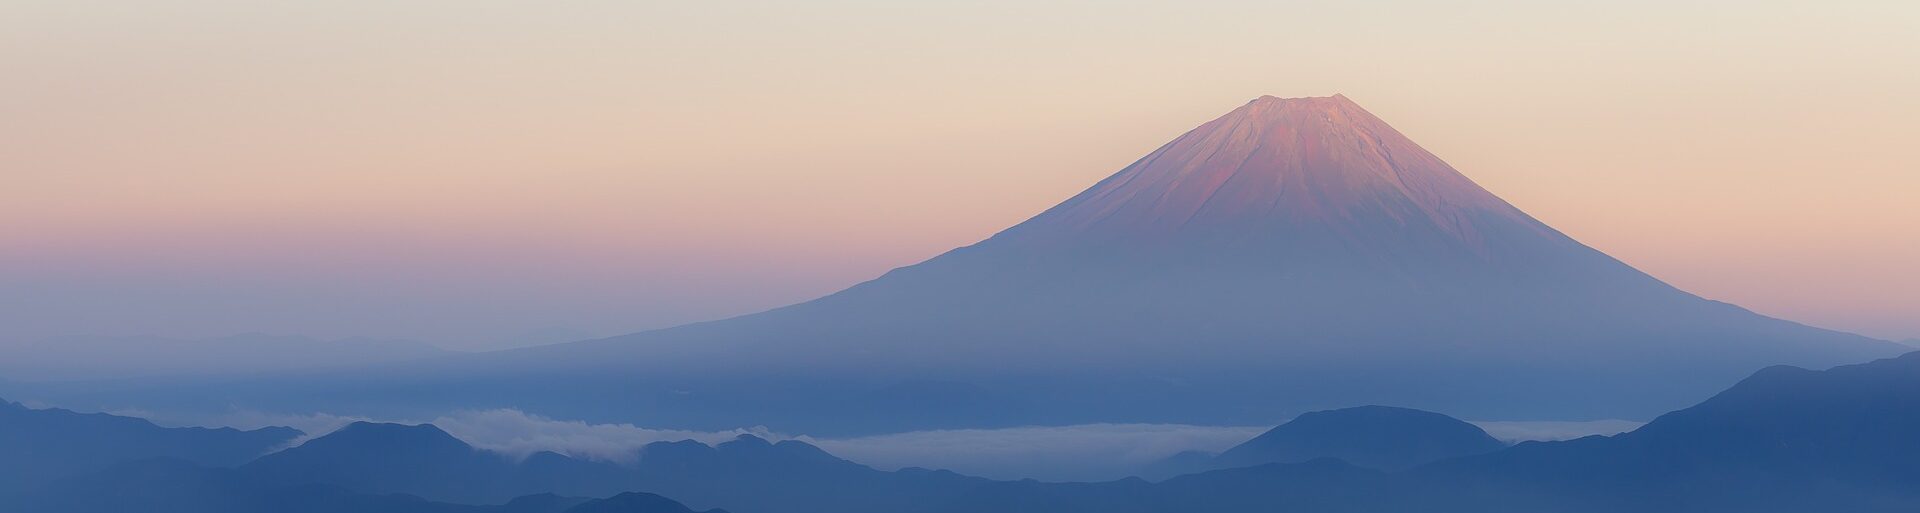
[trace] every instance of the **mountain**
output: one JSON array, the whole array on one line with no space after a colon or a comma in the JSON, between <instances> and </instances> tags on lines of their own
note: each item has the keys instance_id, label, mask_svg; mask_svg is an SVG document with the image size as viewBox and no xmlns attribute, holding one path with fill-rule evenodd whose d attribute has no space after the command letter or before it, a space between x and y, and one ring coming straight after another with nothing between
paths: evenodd
<instances>
[{"instance_id":1,"label":"mountain","mask_svg":"<svg viewBox=\"0 0 1920 513\"><path fill-rule=\"evenodd\" d=\"M675 501L654 494L630 492L603 499L593 500L565 510L564 513L699 513ZM704 513L726 513L725 511L715 509Z\"/></svg>"},{"instance_id":2,"label":"mountain","mask_svg":"<svg viewBox=\"0 0 1920 513\"><path fill-rule=\"evenodd\" d=\"M1005 513L1196 513L1250 511L1497 513L1715 512L1782 513L1825 511L1888 513L1920 511L1920 401L1920 351L1900 357L1818 371L1789 367L1767 367L1703 403L1664 415L1631 433L1556 442L1529 442L1483 454L1447 458L1395 472L1362 468L1336 458L1248 466L1183 475L1155 483L1135 478L1101 483L995 481L917 469L885 472L846 462L801 442L771 442L750 436L714 446L691 442L655 443L642 448L635 464L594 466L592 472L555 473L474 450L430 426L359 425L310 441L293 457L268 457L236 469L209 469L167 460L142 460L59 481L35 493L0 497L0 510L51 513L129 511L221 513L302 512L590 513L616 507L658 511L721 507L740 513L960 513L986 511ZM1452 427L1421 412L1361 407L1302 419L1301 432L1398 420ZM570 491L482 501L515 488L548 488L594 481L609 487L674 497L683 504L638 494L599 501L569 500ZM541 468L565 468L567 457L549 454ZM423 499L415 491L461 496ZM1339 439L1339 434L1322 432L1310 438ZM1281 430L1280 441L1302 435ZM537 473L549 481L526 481Z\"/></svg>"},{"instance_id":3,"label":"mountain","mask_svg":"<svg viewBox=\"0 0 1920 513\"><path fill-rule=\"evenodd\" d=\"M1270 463L1299 463L1321 458L1336 458L1361 467L1385 470L1401 470L1446 458L1494 452L1507 446L1478 427L1442 414L1403 408L1379 406L1365 406L1308 413L1220 454L1213 463L1218 468L1260 465Z\"/></svg>"},{"instance_id":4,"label":"mountain","mask_svg":"<svg viewBox=\"0 0 1920 513\"><path fill-rule=\"evenodd\" d=\"M1776 363L1820 367L1899 354L1900 345L1774 319L1679 290L1554 230L1492 194L1347 97L1259 98L1201 125L1066 201L993 236L821 298L760 313L616 337L379 366L357 372L191 387L142 383L49 396L67 404L136 404L156 409L251 407L266 410L328 411L403 418L453 409L514 407L552 417L694 429L726 429L754 425L817 435L854 435L929 429L1122 422L1234 425L1272 424L1304 412L1362 404L1393 404L1480 419L1643 419L1687 405L1756 370Z\"/></svg>"},{"instance_id":5,"label":"mountain","mask_svg":"<svg viewBox=\"0 0 1920 513\"><path fill-rule=\"evenodd\" d=\"M518 497L499 505L475 505L437 502L406 494L366 494L328 485L275 485L262 482L239 470L201 467L177 460L157 459L124 463L100 472L64 479L30 494L0 495L0 508L10 511L41 513L293 513L694 513L682 504L653 494L625 493L603 499L584 499L541 494ZM716 509L705 513L726 513Z\"/></svg>"},{"instance_id":6,"label":"mountain","mask_svg":"<svg viewBox=\"0 0 1920 513\"><path fill-rule=\"evenodd\" d=\"M1397 471L1448 458L1495 452L1508 446L1477 426L1442 414L1411 409L1381 406L1364 406L1333 410L1309 412L1217 455L1198 452L1183 452L1149 465L1140 475L1152 480L1216 469L1257 466L1273 463L1301 463L1326 458L1337 459L1356 466L1376 470Z\"/></svg>"},{"instance_id":7,"label":"mountain","mask_svg":"<svg viewBox=\"0 0 1920 513\"><path fill-rule=\"evenodd\" d=\"M170 458L206 465L237 465L281 447L302 434L297 430L277 427L246 431L224 428L163 428L143 419L103 414L84 414L62 409L31 409L17 403L0 401L0 493L30 489L61 477L102 470L119 463L152 458Z\"/></svg>"},{"instance_id":8,"label":"mountain","mask_svg":"<svg viewBox=\"0 0 1920 513\"><path fill-rule=\"evenodd\" d=\"M1248 422L1325 407L1386 402L1485 418L1647 418L1706 396L1722 384L1773 363L1823 366L1899 354L1891 343L1799 325L1686 293L1565 236L1496 197L1343 95L1323 98L1259 98L1191 131L1059 205L985 240L822 298L758 314L601 340L556 345L478 357L500 378L623 372L651 376L640 388L688 392L703 402L746 400L741 412L717 412L663 396L637 398L649 411L725 427L765 423L831 431L866 422L910 429L959 425L1113 421ZM738 382L769 375L792 376L784 387L745 387ZM895 400L888 391L897 387L934 389Z\"/></svg>"},{"instance_id":9,"label":"mountain","mask_svg":"<svg viewBox=\"0 0 1920 513\"><path fill-rule=\"evenodd\" d=\"M946 472L922 471L884 472L837 458L811 445L796 441L772 442L748 435L712 446L692 441L660 442L644 445L631 465L580 460L553 453L539 453L519 461L473 447L431 425L378 424L362 422L241 466L237 471L262 487L275 490L311 484L376 495L404 494L447 503L490 504L533 494L550 493L566 496L604 496L630 491L655 492L702 508L725 508L732 511L896 511L911 508L915 502L955 493L988 481Z\"/></svg>"},{"instance_id":10,"label":"mountain","mask_svg":"<svg viewBox=\"0 0 1920 513\"><path fill-rule=\"evenodd\" d=\"M523 495L542 493L585 496L598 496L627 491L628 473L614 464L574 459L552 453L537 453L519 462L497 453L479 450L433 426L358 422L290 449L267 455L239 468L249 477L274 486L321 484L371 494L403 493L441 501L465 503L495 503Z\"/></svg>"},{"instance_id":11,"label":"mountain","mask_svg":"<svg viewBox=\"0 0 1920 513\"><path fill-rule=\"evenodd\" d=\"M1502 452L1438 463L1413 473L1423 480L1441 485L1469 483L1481 488L1502 487L1528 490L1534 501L1555 510L1622 511L1679 511L1711 504L1721 511L1920 511L1920 442L1912 435L1920 430L1920 351L1894 358L1818 371L1786 366L1769 367L1699 405L1661 416L1640 429L1612 437L1591 437L1559 443L1526 443Z\"/></svg>"},{"instance_id":12,"label":"mountain","mask_svg":"<svg viewBox=\"0 0 1920 513\"><path fill-rule=\"evenodd\" d=\"M1640 429L1624 434L1555 442L1529 442L1487 454L1446 459L1397 473L1372 472L1332 459L1228 469L1182 476L1157 484L1122 482L1093 484L997 483L948 504L951 511L1048 512L1101 511L1106 513L1283 510L1365 513L1404 511L1499 513L1719 512L1788 513L1809 511L1900 512L1920 510L1920 444L1912 434L1920 431L1920 351L1900 357L1818 371L1783 366L1765 369L1703 403L1661 416Z\"/></svg>"},{"instance_id":13,"label":"mountain","mask_svg":"<svg viewBox=\"0 0 1920 513\"><path fill-rule=\"evenodd\" d=\"M494 486L514 463L502 455L481 451L431 425L412 426L384 423L356 422L327 435L315 438L295 447L261 457L240 469L245 473L272 485L323 484L373 494L407 493L431 499L465 501L470 488ZM502 491L508 497L520 495ZM488 499L506 500L501 497L484 497Z\"/></svg>"},{"instance_id":14,"label":"mountain","mask_svg":"<svg viewBox=\"0 0 1920 513\"><path fill-rule=\"evenodd\" d=\"M30 493L1 498L0 506L10 511L45 513L345 513L467 513L466 508L429 502L412 496L381 496L357 494L343 489L321 486L274 488L261 487L231 469L208 468L173 459L150 459L120 464L103 471L64 479Z\"/></svg>"}]
</instances>

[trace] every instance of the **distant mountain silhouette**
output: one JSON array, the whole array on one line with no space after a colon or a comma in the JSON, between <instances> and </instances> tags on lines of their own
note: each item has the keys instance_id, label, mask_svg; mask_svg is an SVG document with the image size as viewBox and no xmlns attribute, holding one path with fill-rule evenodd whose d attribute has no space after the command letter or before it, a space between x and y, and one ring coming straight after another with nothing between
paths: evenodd
<instances>
[{"instance_id":1,"label":"distant mountain silhouette","mask_svg":"<svg viewBox=\"0 0 1920 513\"><path fill-rule=\"evenodd\" d=\"M331 486L366 494L407 494L450 503L487 504L542 492L568 496L605 496L627 491L651 491L700 507L722 507L736 511L792 511L795 506L818 511L870 511L867 506L902 509L930 494L944 495L989 481L946 472L915 471L884 472L837 458L811 445L792 440L774 443L748 435L713 446L691 441L651 443L642 448L632 466L581 460L546 452L518 461L475 448L430 425L358 423L240 467L239 472L269 488L309 485Z\"/></svg>"},{"instance_id":2,"label":"distant mountain silhouette","mask_svg":"<svg viewBox=\"0 0 1920 513\"><path fill-rule=\"evenodd\" d=\"M1492 437L1479 427L1441 414L1404 408L1380 406L1358 407L1307 413L1215 456L1182 453L1158 465L1158 473L1164 475L1277 463L1300 463L1323 458L1335 458L1360 467L1381 470L1396 471L1452 457L1490 453L1505 448L1506 444Z\"/></svg>"},{"instance_id":3,"label":"distant mountain silhouette","mask_svg":"<svg viewBox=\"0 0 1920 513\"><path fill-rule=\"evenodd\" d=\"M1476 426L1441 414L1411 409L1380 406L1365 406L1337 410L1310 412L1223 453L1214 460L1219 467L1249 466L1270 463L1296 463L1322 458L1337 458L1358 466L1383 470L1400 470L1446 458L1494 452L1507 446Z\"/></svg>"},{"instance_id":4,"label":"distant mountain silhouette","mask_svg":"<svg viewBox=\"0 0 1920 513\"><path fill-rule=\"evenodd\" d=\"M143 419L103 414L84 414L61 409L31 409L17 403L0 401L0 493L30 489L60 477L101 470L123 462L152 458L173 458L205 465L237 465L281 447L302 434L298 430L275 427L249 431L197 428L163 428Z\"/></svg>"},{"instance_id":5,"label":"distant mountain silhouette","mask_svg":"<svg viewBox=\"0 0 1920 513\"><path fill-rule=\"evenodd\" d=\"M324 484L374 494L406 493L431 499L452 500L466 499L470 489L495 486L514 464L503 455L480 451L431 425L410 426L395 424L356 422L327 435L312 439L299 446L262 457L244 466L241 471L275 485ZM503 495L485 498L502 500L520 494L502 490Z\"/></svg>"},{"instance_id":6,"label":"distant mountain silhouette","mask_svg":"<svg viewBox=\"0 0 1920 513\"><path fill-rule=\"evenodd\" d=\"M583 496L601 496L626 491L627 473L616 465L575 459L552 453L539 453L517 462L497 453L479 450L431 425L407 425L359 422L289 449L260 458L239 468L251 478L276 486L323 484L365 493L382 494L405 493L435 500L465 503L498 503L518 496L541 493Z\"/></svg>"}]
</instances>

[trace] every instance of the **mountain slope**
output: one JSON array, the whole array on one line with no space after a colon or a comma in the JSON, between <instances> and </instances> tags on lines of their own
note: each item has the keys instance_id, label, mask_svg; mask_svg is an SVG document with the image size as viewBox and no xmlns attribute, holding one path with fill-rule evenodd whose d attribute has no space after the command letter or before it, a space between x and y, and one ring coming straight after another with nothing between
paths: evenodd
<instances>
[{"instance_id":1,"label":"mountain slope","mask_svg":"<svg viewBox=\"0 0 1920 513\"><path fill-rule=\"evenodd\" d=\"M1818 371L1782 366L1765 369L1699 405L1661 416L1638 430L1611 437L1590 437L1567 442L1523 444L1502 452L1439 463L1413 472L1424 481L1440 485L1456 483L1527 490L1541 502L1564 510L1619 511L1677 511L1707 503L1726 511L1904 511L1920 508L1920 442L1912 435L1920 430L1920 351L1894 358Z\"/></svg>"},{"instance_id":2,"label":"mountain slope","mask_svg":"<svg viewBox=\"0 0 1920 513\"><path fill-rule=\"evenodd\" d=\"M207 465L235 465L252 459L290 442L302 433L289 428L267 428L249 431L197 428L163 428L143 419L103 414L83 414L61 409L31 409L16 403L0 401L0 493L30 489L60 477L101 470L119 463L151 458L171 458Z\"/></svg>"},{"instance_id":3,"label":"mountain slope","mask_svg":"<svg viewBox=\"0 0 1920 513\"><path fill-rule=\"evenodd\" d=\"M695 513L682 504L653 494L625 493L603 499L583 499L544 494L519 497L500 505L473 505L430 501L413 495L360 493L336 486L312 484L278 485L261 481L240 470L201 467L177 460L157 459L124 463L100 472L63 479L41 490L22 494L0 495L0 510L41 513L418 513ZM726 513L717 509L708 513Z\"/></svg>"},{"instance_id":4,"label":"mountain slope","mask_svg":"<svg viewBox=\"0 0 1920 513\"><path fill-rule=\"evenodd\" d=\"M517 462L500 454L479 450L431 425L406 425L359 422L296 447L265 456L239 468L251 479L278 487L312 484L335 486L363 493L382 494L404 493L435 500L466 503L494 503L537 492L581 496L603 496L626 491L632 481L627 471L613 464L578 460L551 453L537 453Z\"/></svg>"},{"instance_id":5,"label":"mountain slope","mask_svg":"<svg viewBox=\"0 0 1920 513\"><path fill-rule=\"evenodd\" d=\"M1308 413L1220 454L1214 461L1216 469L1272 463L1298 463L1320 458L1337 458L1361 467L1393 471L1452 457L1489 453L1506 446L1474 425L1440 414L1410 409L1378 406L1367 406Z\"/></svg>"},{"instance_id":6,"label":"mountain slope","mask_svg":"<svg viewBox=\"0 0 1920 513\"><path fill-rule=\"evenodd\" d=\"M1627 511L1658 513L1791 513L1814 511L1890 513L1920 510L1920 444L1912 434L1920 431L1920 351L1900 357L1818 371L1787 367L1767 368L1701 404L1664 415L1634 432L1559 442L1530 442L1487 454L1443 460L1399 473L1372 473L1332 459L1229 469L1182 476L1155 485L1127 481L1087 485L1000 483L946 504L950 511L1148 513L1287 510L1363 513L1422 511L1438 513L1604 513Z\"/></svg>"},{"instance_id":7,"label":"mountain slope","mask_svg":"<svg viewBox=\"0 0 1920 513\"><path fill-rule=\"evenodd\" d=\"M1183 452L1150 464L1139 470L1139 477L1156 480L1219 469L1257 466L1276 463L1302 463L1325 458L1337 459L1357 467L1376 470L1397 471L1448 458L1495 452L1508 446L1477 426L1442 414L1403 408L1380 406L1362 406L1335 410L1309 412L1218 454L1193 451Z\"/></svg>"},{"instance_id":8,"label":"mountain slope","mask_svg":"<svg viewBox=\"0 0 1920 513\"><path fill-rule=\"evenodd\" d=\"M260 489L282 489L301 486L325 486L374 495L405 494L448 503L487 504L545 492L565 496L605 496L632 491L655 492L698 507L745 511L900 511L933 497L949 496L989 481L945 472L916 471L884 472L838 458L799 441L772 442L746 435L712 446L692 441L650 443L640 450L633 465L578 460L554 453L540 453L519 462L474 448L431 425L357 423L289 450L269 455L236 470Z\"/></svg>"}]
</instances>

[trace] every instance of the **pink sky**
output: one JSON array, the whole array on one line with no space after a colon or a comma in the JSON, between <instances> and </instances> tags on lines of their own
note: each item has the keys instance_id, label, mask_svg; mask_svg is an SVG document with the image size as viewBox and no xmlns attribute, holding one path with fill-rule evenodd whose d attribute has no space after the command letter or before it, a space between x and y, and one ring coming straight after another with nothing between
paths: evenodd
<instances>
[{"instance_id":1,"label":"pink sky","mask_svg":"<svg viewBox=\"0 0 1920 513\"><path fill-rule=\"evenodd\" d=\"M0 340L77 333L213 335L245 331L414 338L460 347L552 325L610 334L747 312L812 297L987 236L1075 193L1182 132L1258 96L1348 95L1495 193L1568 234L1686 289L1780 317L1886 338L1920 337L1920 133L1920 8L1888 2L1626 2L1583 8L1494 1L1444 8L1412 3L913 2L709 3L314 2L298 6L200 0L110 5L28 0L0 15L0 151Z\"/></svg>"}]
</instances>

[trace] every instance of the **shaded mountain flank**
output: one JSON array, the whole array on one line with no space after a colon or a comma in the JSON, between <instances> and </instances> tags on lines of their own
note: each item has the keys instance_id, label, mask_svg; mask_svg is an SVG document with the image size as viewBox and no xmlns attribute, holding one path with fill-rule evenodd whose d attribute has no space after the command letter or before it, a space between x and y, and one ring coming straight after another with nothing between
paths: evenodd
<instances>
[{"instance_id":1,"label":"shaded mountain flank","mask_svg":"<svg viewBox=\"0 0 1920 513\"><path fill-rule=\"evenodd\" d=\"M630 492L603 499L565 497L552 494L538 494L515 498L499 505L474 505L431 501L414 495L360 493L342 487L312 484L279 486L262 482L236 469L202 467L178 460L154 459L119 464L105 471L64 479L33 493L0 497L0 506L22 513L497 513L696 513L682 504L656 495ZM705 513L726 513L719 509Z\"/></svg>"},{"instance_id":2,"label":"shaded mountain flank","mask_svg":"<svg viewBox=\"0 0 1920 513\"><path fill-rule=\"evenodd\" d=\"M914 509L920 501L949 494L989 481L941 471L885 472L837 458L809 444L792 440L771 442L748 434L714 446L691 441L650 443L639 450L634 463L625 465L577 459L553 453L540 453L519 461L472 447L430 425L411 426L359 423L295 448L267 456L239 468L242 473L273 486L316 484L375 494L408 494L444 502L488 504L537 493L554 493L565 496L605 496L628 491L653 492L702 508L725 508L731 511L877 511Z\"/></svg>"},{"instance_id":3,"label":"shaded mountain flank","mask_svg":"<svg viewBox=\"0 0 1920 513\"><path fill-rule=\"evenodd\" d=\"M1447 458L1494 452L1507 446L1476 426L1441 414L1410 409L1380 406L1366 406L1308 413L1220 454L1215 464L1226 467L1241 467L1272 463L1293 463L1322 458L1337 458L1359 466L1383 470L1400 470Z\"/></svg>"},{"instance_id":4,"label":"shaded mountain flank","mask_svg":"<svg viewBox=\"0 0 1920 513\"><path fill-rule=\"evenodd\" d=\"M0 493L31 489L61 477L102 470L119 463L148 458L171 458L203 465L222 466L238 465L283 447L303 434L296 429L276 427L247 431L224 428L164 428L143 419L97 413L89 414L60 409L32 409L17 403L0 400Z\"/></svg>"},{"instance_id":5,"label":"shaded mountain flank","mask_svg":"<svg viewBox=\"0 0 1920 513\"><path fill-rule=\"evenodd\" d=\"M640 449L634 463L622 465L542 452L519 460L474 448L431 425L400 425L362 422L235 467L214 467L171 458L131 458L101 470L55 479L29 490L0 493L0 511L67 513L116 511L179 512L360 512L371 511L518 512L687 511L679 503L648 494L656 493L708 509L720 504L760 511L909 511L991 481L940 471L914 470L884 472L835 457L797 440L773 442L750 436L711 446L691 441L652 443ZM91 439L40 435L35 442L85 444ZM574 497L609 497L601 501Z\"/></svg>"},{"instance_id":6,"label":"shaded mountain flank","mask_svg":"<svg viewBox=\"0 0 1920 513\"><path fill-rule=\"evenodd\" d=\"M1358 407L1307 413L1217 455L1201 453L1182 453L1155 464L1144 477L1159 478L1216 469L1254 466L1272 463L1301 463L1324 458L1337 459L1356 466L1376 470L1397 471L1448 458L1489 453L1508 447L1477 426L1442 414L1411 409L1382 406Z\"/></svg>"},{"instance_id":7,"label":"shaded mountain flank","mask_svg":"<svg viewBox=\"0 0 1920 513\"><path fill-rule=\"evenodd\" d=\"M1447 459L1397 473L1378 473L1331 459L1213 471L1174 478L1153 486L1124 482L1074 486L1033 483L1002 483L949 511L1076 511L1145 512L1285 510L1288 505L1318 512L1782 512L1826 511L1881 512L1915 511L1920 509L1920 445L1911 434L1920 429L1920 352L1895 358L1819 371L1782 366L1765 369L1705 402L1664 415L1634 432L1559 442L1528 442L1487 454Z\"/></svg>"}]
</instances>

